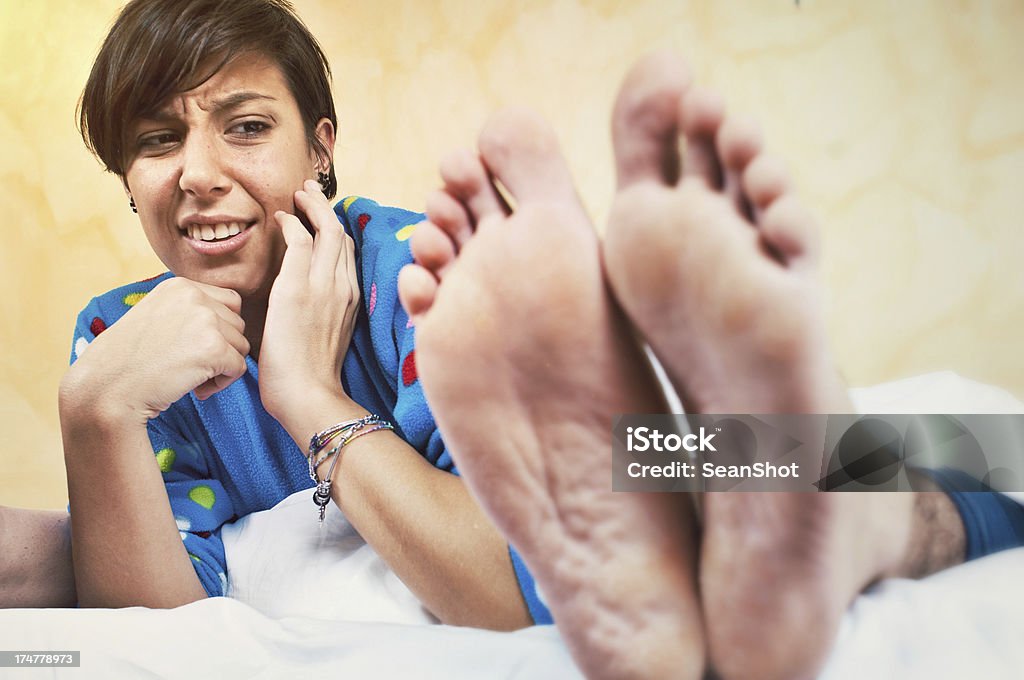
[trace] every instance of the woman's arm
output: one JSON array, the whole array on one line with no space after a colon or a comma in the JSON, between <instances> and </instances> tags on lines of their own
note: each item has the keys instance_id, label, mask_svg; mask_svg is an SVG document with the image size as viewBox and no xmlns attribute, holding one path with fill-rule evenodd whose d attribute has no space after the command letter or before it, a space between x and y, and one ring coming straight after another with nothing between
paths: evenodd
<instances>
[{"instance_id":1,"label":"woman's arm","mask_svg":"<svg viewBox=\"0 0 1024 680\"><path fill-rule=\"evenodd\" d=\"M62 511L47 511L0 507L0 608L74 607L76 600L75 585L72 563L69 515Z\"/></svg>"},{"instance_id":2,"label":"woman's arm","mask_svg":"<svg viewBox=\"0 0 1024 680\"><path fill-rule=\"evenodd\" d=\"M343 449L331 493L350 521L432 613L445 623L500 629L522 628L532 623L519 589L506 543L470 496L460 478L432 466L413 448L391 432L379 431L357 439ZM339 378L361 302L352 239L345 234L333 210L315 183L309 183L294 199L318 233L314 241L295 216L278 214L288 247L280 273L271 293L259 362L260 395L264 406L284 427L303 451L313 434L339 422L367 415L367 411L344 393ZM325 475L330 464L320 467ZM316 521L312 506L310 521Z\"/></svg>"},{"instance_id":3,"label":"woman's arm","mask_svg":"<svg viewBox=\"0 0 1024 680\"><path fill-rule=\"evenodd\" d=\"M179 534L146 425L192 389L203 397L225 387L244 373L248 345L241 333L240 301L235 293L180 279L170 279L159 284L116 323L96 337L65 375L60 387L59 408L70 499L74 572L80 606L117 607L127 606L173 607L207 597Z\"/></svg>"},{"instance_id":4,"label":"woman's arm","mask_svg":"<svg viewBox=\"0 0 1024 680\"><path fill-rule=\"evenodd\" d=\"M81 607L114 607L139 606L170 608L205 598L206 594L192 566L175 523L159 469L153 454L145 424L136 422L104 404L70 407L62 390L61 419L72 521L72 548L79 603Z\"/></svg>"},{"instance_id":5,"label":"woman's arm","mask_svg":"<svg viewBox=\"0 0 1024 680\"><path fill-rule=\"evenodd\" d=\"M342 449L332 485L332 497L356 529L432 613L447 624L512 631L533 624L519 589L505 540L476 503L459 477L432 466L414 449L393 433L381 430L356 439ZM303 410L283 424L300 446L306 446L311 435L335 423L368 415L366 410L351 401L327 396L307 401ZM331 466L329 461L320 466L320 476L326 475ZM311 503L309 521L316 521L315 509Z\"/></svg>"}]
</instances>

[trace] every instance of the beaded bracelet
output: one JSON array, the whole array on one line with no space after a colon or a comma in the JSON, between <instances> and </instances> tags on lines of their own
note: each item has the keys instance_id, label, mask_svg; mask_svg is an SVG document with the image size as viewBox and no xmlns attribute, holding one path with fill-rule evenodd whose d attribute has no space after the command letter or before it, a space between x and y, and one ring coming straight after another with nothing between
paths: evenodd
<instances>
[{"instance_id":1,"label":"beaded bracelet","mask_svg":"<svg viewBox=\"0 0 1024 680\"><path fill-rule=\"evenodd\" d=\"M315 471L324 460L337 451L338 447L316 460L316 454L328 446L338 436L344 437L351 432L373 422L382 422L377 415L371 414L362 418L346 421L330 427L316 434L311 438L309 448L305 455L308 465L308 475L313 482L319 483Z\"/></svg>"},{"instance_id":2,"label":"beaded bracelet","mask_svg":"<svg viewBox=\"0 0 1024 680\"><path fill-rule=\"evenodd\" d=\"M351 438L354 433L369 425L384 422L375 416L370 416L356 422L345 429L339 431L325 440L324 449L339 433L342 438L340 443L329 451L314 460L315 456L312 455L308 456L309 466L311 477L313 481L317 481L314 471L318 469L323 462L339 451L344 444Z\"/></svg>"},{"instance_id":3,"label":"beaded bracelet","mask_svg":"<svg viewBox=\"0 0 1024 680\"><path fill-rule=\"evenodd\" d=\"M363 418L341 423L316 434L311 440L307 458L311 480L317 484L313 497L314 504L319 508L319 520L321 527L325 517L326 509L331 497L330 493L334 471L341 457L340 452L348 443L361 436L380 430L394 430L394 425L372 414ZM324 480L319 480L318 467L333 455L334 459ZM324 455L317 458L316 454L340 435L342 440Z\"/></svg>"},{"instance_id":4,"label":"beaded bracelet","mask_svg":"<svg viewBox=\"0 0 1024 680\"><path fill-rule=\"evenodd\" d=\"M376 415L372 414L359 418L341 422L313 435L310 440L309 446L307 452L307 458L311 456L316 452L326 447L329 442L336 436L341 433L350 428L367 424L369 422L381 420Z\"/></svg>"}]
</instances>

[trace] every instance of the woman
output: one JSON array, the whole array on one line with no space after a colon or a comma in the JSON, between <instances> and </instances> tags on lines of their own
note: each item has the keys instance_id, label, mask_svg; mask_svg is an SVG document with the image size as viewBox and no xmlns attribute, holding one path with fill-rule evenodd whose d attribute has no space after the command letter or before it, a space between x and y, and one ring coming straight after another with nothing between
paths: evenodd
<instances>
[{"instance_id":1,"label":"woman","mask_svg":"<svg viewBox=\"0 0 1024 680\"><path fill-rule=\"evenodd\" d=\"M69 487L75 578L80 605L172 607L224 592L226 577L220 527L239 516L271 507L290 493L312 487L303 453L315 432L374 413L395 426L348 443L317 475L334 474L330 495L351 522L435 616L447 623L509 630L549 619L522 564L477 507L451 465L416 382L412 329L393 292L398 270L410 260L405 239L420 215L349 198L332 211L336 119L329 86L329 65L313 37L283 0L134 0L125 7L100 50L81 101L81 129L87 145L122 182L149 242L170 273L97 296L78 318L72 363L60 389L60 412Z\"/></svg>"}]
</instances>

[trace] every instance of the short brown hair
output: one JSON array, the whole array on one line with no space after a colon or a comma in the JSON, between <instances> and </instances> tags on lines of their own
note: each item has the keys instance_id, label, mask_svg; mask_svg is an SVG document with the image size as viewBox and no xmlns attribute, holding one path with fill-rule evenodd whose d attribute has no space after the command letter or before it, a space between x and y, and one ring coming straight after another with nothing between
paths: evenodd
<instances>
[{"instance_id":1,"label":"short brown hair","mask_svg":"<svg viewBox=\"0 0 1024 680\"><path fill-rule=\"evenodd\" d=\"M316 134L317 121L325 117L337 128L336 114L330 87L330 66L321 48L287 0L133 0L125 6L107 35L94 63L78 107L79 129L87 147L101 160L107 169L123 179L132 158L128 141L129 125L140 117L153 115L172 95L197 88L238 55L253 52L267 56L278 65L298 105L309 143L321 157L331 156ZM335 196L337 185L333 162L329 170L328 197Z\"/></svg>"}]
</instances>

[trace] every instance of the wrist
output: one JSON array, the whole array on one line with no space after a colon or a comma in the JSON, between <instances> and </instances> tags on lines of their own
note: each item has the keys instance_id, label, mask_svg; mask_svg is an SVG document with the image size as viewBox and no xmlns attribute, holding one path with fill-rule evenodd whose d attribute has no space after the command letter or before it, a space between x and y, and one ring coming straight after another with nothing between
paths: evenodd
<instances>
[{"instance_id":1,"label":"wrist","mask_svg":"<svg viewBox=\"0 0 1024 680\"><path fill-rule=\"evenodd\" d=\"M117 430L136 425L146 426L148 419L140 409L133 408L128 399L114 391L112 384L102 376L94 376L90 366L80 361L71 367L65 374L60 383L58 394L58 409L62 429L73 432L85 428L92 430L99 428Z\"/></svg>"},{"instance_id":2,"label":"wrist","mask_svg":"<svg viewBox=\"0 0 1024 680\"><path fill-rule=\"evenodd\" d=\"M303 452L308 448L310 438L317 433L341 421L365 417L369 412L342 392L334 393L323 391L316 391L304 398L300 409L293 409L282 417L275 416Z\"/></svg>"}]
</instances>

